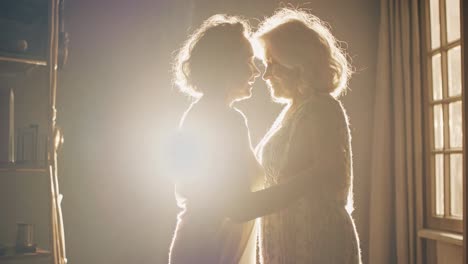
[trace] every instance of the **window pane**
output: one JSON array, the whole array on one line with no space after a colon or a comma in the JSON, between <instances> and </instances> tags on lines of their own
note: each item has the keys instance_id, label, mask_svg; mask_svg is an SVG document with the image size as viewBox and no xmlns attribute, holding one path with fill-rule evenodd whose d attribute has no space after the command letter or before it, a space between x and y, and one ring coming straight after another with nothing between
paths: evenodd
<instances>
[{"instance_id":1,"label":"window pane","mask_svg":"<svg viewBox=\"0 0 468 264\"><path fill-rule=\"evenodd\" d=\"M446 5L447 31L447 41L450 42L456 40L460 38L460 1L458 0L448 0L446 1Z\"/></svg>"},{"instance_id":2,"label":"window pane","mask_svg":"<svg viewBox=\"0 0 468 264\"><path fill-rule=\"evenodd\" d=\"M450 143L450 147L455 148L461 148L462 146L463 135L462 124L462 106L461 101L456 101L458 102L450 103L449 106L449 119Z\"/></svg>"},{"instance_id":3,"label":"window pane","mask_svg":"<svg viewBox=\"0 0 468 264\"><path fill-rule=\"evenodd\" d=\"M436 154L435 157L435 191L436 205L435 212L437 216L443 216L444 214L444 158L443 154Z\"/></svg>"},{"instance_id":4,"label":"window pane","mask_svg":"<svg viewBox=\"0 0 468 264\"><path fill-rule=\"evenodd\" d=\"M463 211L463 188L462 177L463 161L462 154L450 154L450 187L451 191L450 195L451 203L451 215L462 219Z\"/></svg>"},{"instance_id":5,"label":"window pane","mask_svg":"<svg viewBox=\"0 0 468 264\"><path fill-rule=\"evenodd\" d=\"M444 146L444 130L443 123L444 125L443 118L443 112L442 105L439 104L434 106L433 110L434 134L434 145L435 149L442 149Z\"/></svg>"},{"instance_id":6,"label":"window pane","mask_svg":"<svg viewBox=\"0 0 468 264\"><path fill-rule=\"evenodd\" d=\"M440 45L440 30L439 9L439 0L430 0L430 10L431 40L431 45L432 49L438 48Z\"/></svg>"},{"instance_id":7,"label":"window pane","mask_svg":"<svg viewBox=\"0 0 468 264\"><path fill-rule=\"evenodd\" d=\"M435 55L432 58L432 84L433 98L434 100L438 100L442 99L442 83L441 62L441 57L440 53Z\"/></svg>"},{"instance_id":8,"label":"window pane","mask_svg":"<svg viewBox=\"0 0 468 264\"><path fill-rule=\"evenodd\" d=\"M449 92L449 96L454 96L461 95L461 51L460 46L456 46L458 47L453 48L448 51L448 72Z\"/></svg>"}]
</instances>

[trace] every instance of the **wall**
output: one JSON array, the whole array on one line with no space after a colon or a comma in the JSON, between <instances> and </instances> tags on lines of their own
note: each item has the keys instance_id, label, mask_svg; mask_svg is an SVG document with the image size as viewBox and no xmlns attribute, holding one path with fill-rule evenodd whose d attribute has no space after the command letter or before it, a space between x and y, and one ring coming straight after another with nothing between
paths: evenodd
<instances>
[{"instance_id":1,"label":"wall","mask_svg":"<svg viewBox=\"0 0 468 264\"><path fill-rule=\"evenodd\" d=\"M424 239L424 246L425 250L424 257L424 263L431 264L459 264L463 263L463 247L460 242L460 244L448 243L447 242L427 239Z\"/></svg>"},{"instance_id":2,"label":"wall","mask_svg":"<svg viewBox=\"0 0 468 264\"><path fill-rule=\"evenodd\" d=\"M198 25L201 20L214 13L221 12L259 18L271 14L279 1L257 0L222 1L204 0L193 1L105 0L100 1L83 0L66 2L66 26L71 35L69 63L61 73L58 94L58 122L64 130L65 142L60 160L61 189L64 195L63 205L68 258L70 263L166 263L167 251L174 226L177 209L173 197L173 188L169 179L160 173L158 148L175 125L187 102L171 88L169 75L171 54L186 36L190 24ZM368 194L370 146L378 27L378 1L372 0L341 1L337 0L318 0L306 6L331 25L338 39L346 41L356 72L350 83L351 91L342 99L351 119L354 151L356 207L355 216L362 241L365 257L367 245ZM266 90L259 80L255 86L254 99L241 105L251 120L254 138L258 139L279 110L278 106L270 103Z\"/></svg>"}]
</instances>

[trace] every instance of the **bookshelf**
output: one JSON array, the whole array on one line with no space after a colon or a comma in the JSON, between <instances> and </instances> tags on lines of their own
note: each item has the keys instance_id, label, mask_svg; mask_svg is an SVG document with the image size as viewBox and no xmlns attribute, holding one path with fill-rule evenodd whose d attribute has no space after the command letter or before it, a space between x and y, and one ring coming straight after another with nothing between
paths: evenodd
<instances>
[{"instance_id":1,"label":"bookshelf","mask_svg":"<svg viewBox=\"0 0 468 264\"><path fill-rule=\"evenodd\" d=\"M2 0L0 4L0 87L0 201L0 245L7 246L7 251L0 255L0 263L45 263L66 264L65 245L61 207L62 196L59 190L57 167L58 150L64 138L56 122L56 96L58 72L66 59L68 39L63 24L64 0ZM33 253L17 253L14 246L18 239L17 223L25 223L33 225L33 239L38 249Z\"/></svg>"}]
</instances>

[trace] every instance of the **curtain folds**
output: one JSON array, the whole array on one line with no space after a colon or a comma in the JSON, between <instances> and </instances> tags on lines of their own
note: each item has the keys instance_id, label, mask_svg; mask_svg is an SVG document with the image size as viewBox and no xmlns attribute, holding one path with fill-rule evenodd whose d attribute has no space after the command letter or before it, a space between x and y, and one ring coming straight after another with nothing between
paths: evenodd
<instances>
[{"instance_id":1,"label":"curtain folds","mask_svg":"<svg viewBox=\"0 0 468 264\"><path fill-rule=\"evenodd\" d=\"M416 263L417 241L416 195L415 181L421 176L422 166L422 141L421 130L422 126L421 107L422 98L421 91L421 63L419 4L418 0L381 0L378 56L375 100L374 105L374 120L371 162L369 248L369 256L368 263L391 264L405 264Z\"/></svg>"}]
</instances>

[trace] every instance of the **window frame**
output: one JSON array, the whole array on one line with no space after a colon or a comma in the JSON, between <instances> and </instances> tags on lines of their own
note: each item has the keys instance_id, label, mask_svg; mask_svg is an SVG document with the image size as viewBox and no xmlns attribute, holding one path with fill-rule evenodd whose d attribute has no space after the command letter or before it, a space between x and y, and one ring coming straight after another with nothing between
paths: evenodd
<instances>
[{"instance_id":1,"label":"window frame","mask_svg":"<svg viewBox=\"0 0 468 264\"><path fill-rule=\"evenodd\" d=\"M431 50L431 31L430 8L430 0L421 1L423 13L422 14L421 47L422 78L423 132L423 140L424 144L423 151L423 155L424 159L423 164L423 194L424 226L428 228L458 233L463 233L463 223L466 219L466 214L464 211L462 219L456 218L452 218L448 216L438 217L434 214L436 197L435 192L435 153L440 153L444 155L444 212L450 211L450 158L448 153L461 153L463 156L463 181L465 181L466 175L466 134L464 128L466 126L465 95L463 79L465 68L462 61L461 66L462 80L461 95L454 97L448 98L448 67L447 69L448 58L447 54L450 49L460 45L463 60L463 45L462 47L463 31L463 22L462 15L460 15L460 39L447 43L446 20L446 0L439 0L440 45L437 49ZM448 107L450 102L455 102L461 100L462 108L463 145L461 149L456 150L452 149L447 149L449 142L448 134L449 130L448 123ZM437 103L443 107L444 135L444 149L440 150L433 150L434 129L433 108ZM433 100L432 91L432 60L433 54L441 53L442 100ZM463 0L460 0L460 12L463 12L462 5ZM466 208L466 202L463 198L463 208ZM463 194L466 188L464 183Z\"/></svg>"},{"instance_id":2,"label":"window frame","mask_svg":"<svg viewBox=\"0 0 468 264\"><path fill-rule=\"evenodd\" d=\"M466 46L468 34L468 28L466 25L467 20L465 20L465 17L468 17L468 8L465 8L465 1L462 0L460 3L460 10L461 23L460 27L461 35L461 58L462 70L461 68L462 76L462 95L464 99L465 104L462 104L462 108L465 114L468 113L468 94L465 90L466 85L467 81L466 76L468 76L468 57L466 53ZM464 158L463 163L465 167L463 174L463 203L463 237L464 241L463 246L463 263L467 263L468 259L468 246L466 242L466 236L468 229L467 209L468 205L468 198L466 189L468 184L467 177L466 168L468 168L468 160L466 157L467 152L468 140L464 137L463 142L464 149L463 150ZM464 136L468 132L468 122L465 122L464 126L462 126Z\"/></svg>"}]
</instances>

